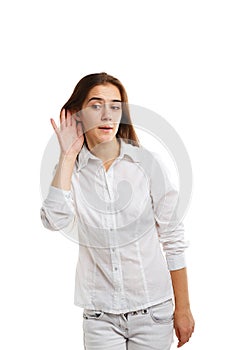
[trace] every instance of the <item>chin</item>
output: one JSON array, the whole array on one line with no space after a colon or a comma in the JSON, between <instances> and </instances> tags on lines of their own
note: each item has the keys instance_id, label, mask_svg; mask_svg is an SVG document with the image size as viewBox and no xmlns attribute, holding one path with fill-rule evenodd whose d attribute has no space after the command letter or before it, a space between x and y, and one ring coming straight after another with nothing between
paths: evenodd
<instances>
[{"instance_id":1,"label":"chin","mask_svg":"<svg viewBox=\"0 0 233 350\"><path fill-rule=\"evenodd\" d=\"M106 136L98 137L98 141L101 142L108 142L112 141L115 137L115 135L109 136L111 135L104 135Z\"/></svg>"},{"instance_id":2,"label":"chin","mask_svg":"<svg viewBox=\"0 0 233 350\"><path fill-rule=\"evenodd\" d=\"M101 134L100 136L99 132L97 136L96 134L96 137L99 143L100 142L106 142L111 141L116 137L116 133L112 132L108 134Z\"/></svg>"}]
</instances>

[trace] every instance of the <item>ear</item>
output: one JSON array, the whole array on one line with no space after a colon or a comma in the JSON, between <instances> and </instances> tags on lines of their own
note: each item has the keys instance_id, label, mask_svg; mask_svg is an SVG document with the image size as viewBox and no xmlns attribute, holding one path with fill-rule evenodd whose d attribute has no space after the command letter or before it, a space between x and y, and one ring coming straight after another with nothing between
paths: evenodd
<instances>
[{"instance_id":1,"label":"ear","mask_svg":"<svg viewBox=\"0 0 233 350\"><path fill-rule=\"evenodd\" d=\"M79 122L83 123L82 122L80 115L80 111L78 112L74 112L72 115L78 124L78 122Z\"/></svg>"}]
</instances>

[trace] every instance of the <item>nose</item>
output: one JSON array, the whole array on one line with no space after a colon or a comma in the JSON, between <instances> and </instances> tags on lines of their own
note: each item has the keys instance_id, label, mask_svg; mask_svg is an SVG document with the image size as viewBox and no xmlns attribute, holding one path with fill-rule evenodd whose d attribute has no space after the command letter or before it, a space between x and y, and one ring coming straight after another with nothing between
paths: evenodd
<instances>
[{"instance_id":1,"label":"nose","mask_svg":"<svg viewBox=\"0 0 233 350\"><path fill-rule=\"evenodd\" d=\"M111 109L110 111L110 106L109 106L105 104L103 110L102 117L101 115L101 120L112 120Z\"/></svg>"}]
</instances>

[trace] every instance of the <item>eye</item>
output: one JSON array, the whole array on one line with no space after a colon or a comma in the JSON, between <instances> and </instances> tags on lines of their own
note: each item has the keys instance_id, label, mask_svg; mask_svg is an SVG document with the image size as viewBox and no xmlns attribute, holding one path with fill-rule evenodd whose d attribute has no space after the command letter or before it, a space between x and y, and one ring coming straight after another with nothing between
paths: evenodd
<instances>
[{"instance_id":1,"label":"eye","mask_svg":"<svg viewBox=\"0 0 233 350\"><path fill-rule=\"evenodd\" d=\"M120 110L121 108L121 107L117 105L113 105L112 107L111 105L111 109L116 110Z\"/></svg>"},{"instance_id":2,"label":"eye","mask_svg":"<svg viewBox=\"0 0 233 350\"><path fill-rule=\"evenodd\" d=\"M101 105L97 104L95 104L90 107L95 110L100 110L101 109Z\"/></svg>"}]
</instances>

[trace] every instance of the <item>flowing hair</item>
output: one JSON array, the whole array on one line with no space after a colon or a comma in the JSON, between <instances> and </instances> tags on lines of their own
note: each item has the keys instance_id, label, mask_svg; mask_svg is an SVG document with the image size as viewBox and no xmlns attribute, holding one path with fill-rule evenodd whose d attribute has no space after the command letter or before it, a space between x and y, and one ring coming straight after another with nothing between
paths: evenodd
<instances>
[{"instance_id":1,"label":"flowing hair","mask_svg":"<svg viewBox=\"0 0 233 350\"><path fill-rule=\"evenodd\" d=\"M101 85L111 84L117 87L120 93L122 102L122 114L118 130L116 136L118 138L122 138L126 142L139 147L140 143L134 128L132 124L128 103L128 99L126 91L124 87L120 81L116 78L104 72L100 73L96 73L88 75L82 78L75 87L73 92L69 99L64 105L61 110L64 109L69 111L72 113L76 113L83 109L83 104L89 92L92 88L96 86ZM84 141L87 145L85 136Z\"/></svg>"}]
</instances>

